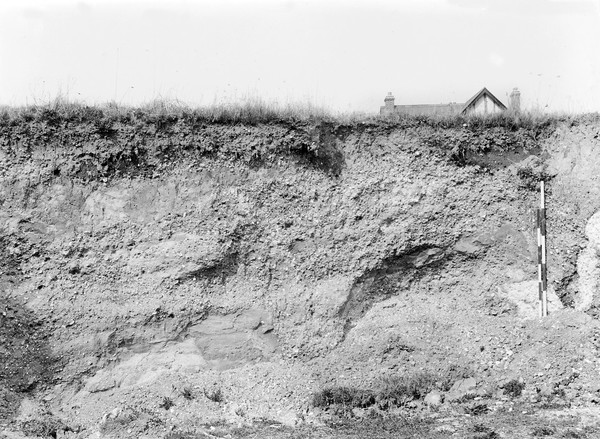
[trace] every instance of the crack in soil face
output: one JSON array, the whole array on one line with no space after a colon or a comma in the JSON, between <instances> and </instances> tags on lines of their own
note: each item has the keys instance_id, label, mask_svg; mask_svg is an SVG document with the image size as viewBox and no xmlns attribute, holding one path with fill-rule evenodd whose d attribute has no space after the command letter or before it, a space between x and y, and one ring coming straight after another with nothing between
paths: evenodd
<instances>
[{"instance_id":1,"label":"crack in soil face","mask_svg":"<svg viewBox=\"0 0 600 439\"><path fill-rule=\"evenodd\" d=\"M408 289L414 281L426 275L433 269L448 262L454 255L447 254L445 249L426 244L411 249L398 255L394 255L384 259L377 268L368 271L358 278L352 287L346 302L339 311L339 317L345 320L343 336L340 342L344 341L348 333L365 314L371 309L374 304L394 295L399 291Z\"/></svg>"}]
</instances>

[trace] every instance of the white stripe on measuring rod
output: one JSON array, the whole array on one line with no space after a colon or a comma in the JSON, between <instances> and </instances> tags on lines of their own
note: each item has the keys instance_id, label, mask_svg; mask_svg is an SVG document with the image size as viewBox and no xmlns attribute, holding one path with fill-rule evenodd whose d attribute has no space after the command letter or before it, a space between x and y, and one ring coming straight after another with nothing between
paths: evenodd
<instances>
[{"instance_id":1,"label":"white stripe on measuring rod","mask_svg":"<svg viewBox=\"0 0 600 439\"><path fill-rule=\"evenodd\" d=\"M545 243L546 237L544 236L542 236L542 245L541 243L542 251L542 264L545 264L546 262L546 251L545 247L546 241Z\"/></svg>"},{"instance_id":2,"label":"white stripe on measuring rod","mask_svg":"<svg viewBox=\"0 0 600 439\"><path fill-rule=\"evenodd\" d=\"M547 315L548 313L547 293L547 292L545 289L543 292L543 315Z\"/></svg>"},{"instance_id":3,"label":"white stripe on measuring rod","mask_svg":"<svg viewBox=\"0 0 600 439\"><path fill-rule=\"evenodd\" d=\"M545 202L544 195L544 183L542 180L540 183L541 201L540 205L543 210Z\"/></svg>"}]
</instances>

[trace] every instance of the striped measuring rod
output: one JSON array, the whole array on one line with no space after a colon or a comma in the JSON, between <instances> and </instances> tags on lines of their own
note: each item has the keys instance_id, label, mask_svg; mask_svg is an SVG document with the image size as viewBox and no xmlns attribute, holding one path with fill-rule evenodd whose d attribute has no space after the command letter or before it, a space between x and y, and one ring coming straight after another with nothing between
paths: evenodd
<instances>
[{"instance_id":1,"label":"striped measuring rod","mask_svg":"<svg viewBox=\"0 0 600 439\"><path fill-rule=\"evenodd\" d=\"M540 207L537 211L537 227L538 249L538 272L539 294L539 311L540 317L548 316L547 295L547 277L546 254L546 219L545 198L544 181L540 181L540 192L541 196Z\"/></svg>"}]
</instances>

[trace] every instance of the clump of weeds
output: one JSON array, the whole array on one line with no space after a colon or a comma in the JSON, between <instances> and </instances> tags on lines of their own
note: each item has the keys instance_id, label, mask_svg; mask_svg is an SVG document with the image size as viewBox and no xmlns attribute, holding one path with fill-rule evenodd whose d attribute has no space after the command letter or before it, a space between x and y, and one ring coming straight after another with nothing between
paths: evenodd
<instances>
[{"instance_id":1,"label":"clump of weeds","mask_svg":"<svg viewBox=\"0 0 600 439\"><path fill-rule=\"evenodd\" d=\"M535 437L543 437L550 436L554 435L555 431L553 428L545 426L538 426L533 429L531 434Z\"/></svg>"},{"instance_id":2,"label":"clump of weeds","mask_svg":"<svg viewBox=\"0 0 600 439\"><path fill-rule=\"evenodd\" d=\"M206 397L210 400L217 403L220 403L224 401L224 396L222 390L218 388L214 390L209 390L203 389L203 392Z\"/></svg>"},{"instance_id":3,"label":"clump of weeds","mask_svg":"<svg viewBox=\"0 0 600 439\"><path fill-rule=\"evenodd\" d=\"M169 396L164 396L162 400L159 404L159 407L164 409L167 410L168 410L175 405L173 399Z\"/></svg>"},{"instance_id":4,"label":"clump of weeds","mask_svg":"<svg viewBox=\"0 0 600 439\"><path fill-rule=\"evenodd\" d=\"M525 383L515 379L514 379L504 384L503 388L504 390L504 394L509 396L513 398L518 398L522 393L523 388L524 390L525 384Z\"/></svg>"},{"instance_id":5,"label":"clump of weeds","mask_svg":"<svg viewBox=\"0 0 600 439\"><path fill-rule=\"evenodd\" d=\"M412 401L423 399L429 392L435 389L442 391L448 391L457 380L473 375L472 371L466 368L457 366L450 366L440 371L419 371L413 374L386 376L379 379L373 389L362 389L349 386L337 386L329 387L314 393L312 397L312 406L322 408L336 407L347 413L354 408L375 408L379 410L387 410L397 407L402 407Z\"/></svg>"},{"instance_id":6,"label":"clump of weeds","mask_svg":"<svg viewBox=\"0 0 600 439\"><path fill-rule=\"evenodd\" d=\"M192 400L194 399L194 395L191 388L186 386L185 388L184 386L180 393L186 400Z\"/></svg>"},{"instance_id":7,"label":"clump of weeds","mask_svg":"<svg viewBox=\"0 0 600 439\"><path fill-rule=\"evenodd\" d=\"M472 429L474 433L473 439L498 439L500 438L499 434L489 427L482 424L475 424Z\"/></svg>"},{"instance_id":8,"label":"clump of weeds","mask_svg":"<svg viewBox=\"0 0 600 439\"><path fill-rule=\"evenodd\" d=\"M489 408L487 404L483 403L478 403L471 405L464 408L465 413L470 415L472 416L476 416L484 414L488 412Z\"/></svg>"}]
</instances>

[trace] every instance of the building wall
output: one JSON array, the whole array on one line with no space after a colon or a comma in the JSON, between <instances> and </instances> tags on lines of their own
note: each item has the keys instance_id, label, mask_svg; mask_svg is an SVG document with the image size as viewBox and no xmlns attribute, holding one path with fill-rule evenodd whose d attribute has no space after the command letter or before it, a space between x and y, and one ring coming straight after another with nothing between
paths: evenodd
<instances>
[{"instance_id":1,"label":"building wall","mask_svg":"<svg viewBox=\"0 0 600 439\"><path fill-rule=\"evenodd\" d=\"M387 116L391 115L395 113L395 109L394 106L381 106L380 109L380 115Z\"/></svg>"},{"instance_id":2,"label":"building wall","mask_svg":"<svg viewBox=\"0 0 600 439\"><path fill-rule=\"evenodd\" d=\"M452 103L450 104L431 104L409 105L395 105L393 109L384 106L380 107L380 114L383 115L398 114L415 116L418 115L454 115L459 113L462 109L464 105L463 103Z\"/></svg>"}]
</instances>

